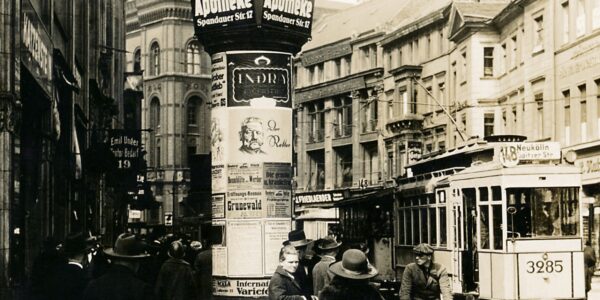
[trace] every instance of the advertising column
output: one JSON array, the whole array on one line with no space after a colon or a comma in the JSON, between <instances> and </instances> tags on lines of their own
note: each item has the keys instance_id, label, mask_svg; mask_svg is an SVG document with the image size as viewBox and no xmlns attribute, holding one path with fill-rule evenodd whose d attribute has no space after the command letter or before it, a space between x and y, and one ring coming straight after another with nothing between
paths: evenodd
<instances>
[{"instance_id":1,"label":"advertising column","mask_svg":"<svg viewBox=\"0 0 600 300\"><path fill-rule=\"evenodd\" d=\"M222 298L267 298L269 280L278 265L278 254L292 227L292 201L291 197L292 163L292 107L293 57L310 36L314 0L275 1L265 0L218 1L197 0L193 2L195 28L197 37L212 56L211 129L212 179L212 217L213 295Z\"/></svg>"}]
</instances>

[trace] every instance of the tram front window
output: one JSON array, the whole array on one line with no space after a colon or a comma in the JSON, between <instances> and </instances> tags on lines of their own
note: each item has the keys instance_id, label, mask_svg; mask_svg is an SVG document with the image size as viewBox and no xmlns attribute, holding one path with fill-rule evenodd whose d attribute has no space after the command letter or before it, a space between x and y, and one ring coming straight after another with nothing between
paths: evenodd
<instances>
[{"instance_id":1,"label":"tram front window","mask_svg":"<svg viewBox=\"0 0 600 300\"><path fill-rule=\"evenodd\" d=\"M578 188L572 187L567 187L563 188L507 188L508 222L507 234L509 238L513 237L518 238L560 236L574 236L578 235L579 229L579 209Z\"/></svg>"}]
</instances>

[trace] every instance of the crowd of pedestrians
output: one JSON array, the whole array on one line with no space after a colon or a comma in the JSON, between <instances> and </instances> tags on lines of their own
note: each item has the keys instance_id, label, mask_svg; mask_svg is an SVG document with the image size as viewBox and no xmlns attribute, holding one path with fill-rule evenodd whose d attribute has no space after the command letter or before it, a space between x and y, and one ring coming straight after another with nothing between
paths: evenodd
<instances>
[{"instance_id":1,"label":"crowd of pedestrians","mask_svg":"<svg viewBox=\"0 0 600 300\"><path fill-rule=\"evenodd\" d=\"M208 242L193 241L185 237L180 237L170 234L151 240L142 238L132 233L124 233L118 236L112 248L103 248L95 237L87 237L81 233L75 233L67 236L63 243L59 243L49 238L45 242L43 248L33 264L29 284L22 298L26 300L97 300L154 299L158 300L199 299L211 299L212 289L212 256Z\"/></svg>"}]
</instances>

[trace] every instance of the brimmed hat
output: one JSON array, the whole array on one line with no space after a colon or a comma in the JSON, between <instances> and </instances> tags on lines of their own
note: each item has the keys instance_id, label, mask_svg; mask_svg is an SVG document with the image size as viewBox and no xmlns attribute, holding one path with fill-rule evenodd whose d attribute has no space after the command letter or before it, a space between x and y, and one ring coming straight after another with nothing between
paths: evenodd
<instances>
[{"instance_id":1,"label":"brimmed hat","mask_svg":"<svg viewBox=\"0 0 600 300\"><path fill-rule=\"evenodd\" d=\"M329 270L336 275L346 278L359 280L364 279L368 279L376 276L378 273L377 269L368 263L366 256L363 252L357 249L350 249L345 251L343 255L342 261L334 263L330 265Z\"/></svg>"},{"instance_id":2,"label":"brimmed hat","mask_svg":"<svg viewBox=\"0 0 600 300\"><path fill-rule=\"evenodd\" d=\"M413 248L413 252L416 254L420 254L431 255L433 254L434 250L429 244L425 243L421 243Z\"/></svg>"},{"instance_id":3,"label":"brimmed hat","mask_svg":"<svg viewBox=\"0 0 600 300\"><path fill-rule=\"evenodd\" d=\"M80 233L75 233L68 235L65 239L64 248L64 252L68 255L76 254L80 253L84 253L92 248L92 243L88 242L88 240L84 237L83 233L79 232Z\"/></svg>"},{"instance_id":4,"label":"brimmed hat","mask_svg":"<svg viewBox=\"0 0 600 300\"><path fill-rule=\"evenodd\" d=\"M300 247L308 245L313 240L311 239L306 239L305 232L301 229L297 229L299 230L293 230L288 233L288 240L284 242L283 243L284 247L286 245L291 245L297 248Z\"/></svg>"},{"instance_id":5,"label":"brimmed hat","mask_svg":"<svg viewBox=\"0 0 600 300\"><path fill-rule=\"evenodd\" d=\"M114 248L109 248L104 250L105 254L112 257L117 258L127 258L132 259L145 258L151 256L145 252L144 245L134 234L128 233L120 234L115 242Z\"/></svg>"},{"instance_id":6,"label":"brimmed hat","mask_svg":"<svg viewBox=\"0 0 600 300\"><path fill-rule=\"evenodd\" d=\"M324 251L328 250L332 250L337 248L341 246L342 242L337 242L333 237L329 236L326 237L318 240L317 243L317 248L320 250L324 250Z\"/></svg>"}]
</instances>

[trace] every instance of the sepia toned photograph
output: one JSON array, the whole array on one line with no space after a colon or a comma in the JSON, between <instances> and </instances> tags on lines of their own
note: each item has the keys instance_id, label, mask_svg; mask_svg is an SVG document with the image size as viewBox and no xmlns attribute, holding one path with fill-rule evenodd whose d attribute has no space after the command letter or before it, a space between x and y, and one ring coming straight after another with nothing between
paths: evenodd
<instances>
[{"instance_id":1,"label":"sepia toned photograph","mask_svg":"<svg viewBox=\"0 0 600 300\"><path fill-rule=\"evenodd\" d=\"M600 0L1 0L0 5L0 300L443 300L600 300Z\"/></svg>"}]
</instances>

